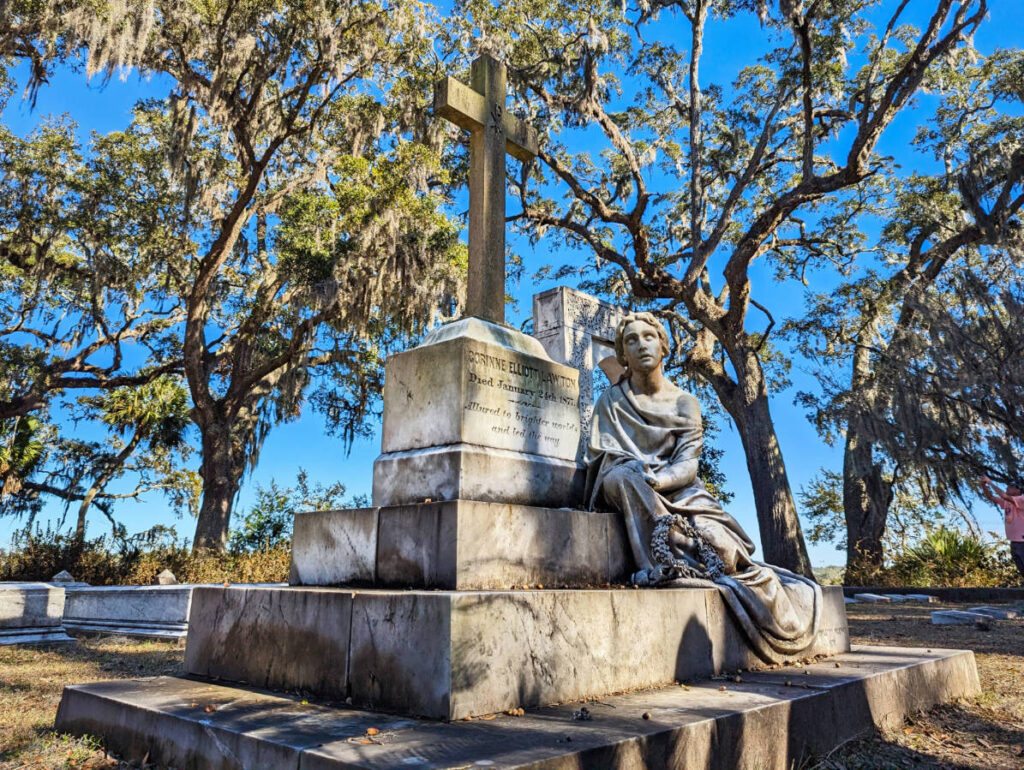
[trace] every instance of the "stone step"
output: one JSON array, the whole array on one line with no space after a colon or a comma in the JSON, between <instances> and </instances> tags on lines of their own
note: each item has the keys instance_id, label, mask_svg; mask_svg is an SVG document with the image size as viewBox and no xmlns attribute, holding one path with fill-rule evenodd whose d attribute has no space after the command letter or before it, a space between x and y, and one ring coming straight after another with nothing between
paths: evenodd
<instances>
[{"instance_id":1,"label":"stone step","mask_svg":"<svg viewBox=\"0 0 1024 770\"><path fill-rule=\"evenodd\" d=\"M261 768L317 770L363 768L499 766L503 768L597 767L604 768L668 767L772 770L806 765L811 757L822 757L841 743L875 729L899 726L906 714L981 691L972 652L860 646L833 659L805 667L742 674L741 681L706 681L603 698L599 701L551 706L529 711L522 717L499 714L493 718L447 723L413 719L317 704L248 689L173 678L111 681L66 687L55 724L58 731L103 736L106 747L124 758L190 768ZM577 719L585 707L591 719Z\"/></svg>"},{"instance_id":2,"label":"stone step","mask_svg":"<svg viewBox=\"0 0 1024 770\"><path fill-rule=\"evenodd\" d=\"M463 590L508 588L514 586L583 587L623 581L629 577L631 558L622 518L619 514L462 500L308 513L295 515L290 583L294 585L366 585Z\"/></svg>"},{"instance_id":3,"label":"stone step","mask_svg":"<svg viewBox=\"0 0 1024 770\"><path fill-rule=\"evenodd\" d=\"M193 593L185 666L190 675L241 682L278 691L301 691L341 700L349 696L357 706L450 720L522 707L527 708L716 674L761 663L715 589L532 590L467 592L200 586ZM825 587L819 636L799 657L842 652L850 648L841 588Z\"/></svg>"}]
</instances>

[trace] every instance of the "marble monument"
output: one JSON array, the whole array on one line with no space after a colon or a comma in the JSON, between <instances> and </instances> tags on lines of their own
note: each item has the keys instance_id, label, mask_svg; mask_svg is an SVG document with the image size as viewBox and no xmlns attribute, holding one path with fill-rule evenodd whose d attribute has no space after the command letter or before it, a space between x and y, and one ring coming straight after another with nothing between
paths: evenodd
<instances>
[{"instance_id":1,"label":"marble monument","mask_svg":"<svg viewBox=\"0 0 1024 770\"><path fill-rule=\"evenodd\" d=\"M840 722L835 695L852 680L821 682L820 691L797 694L768 679L748 684L696 684L702 678L759 665L767 658L716 583L644 591L630 581L638 559L622 512L583 510L584 470L580 457L579 370L552 360L541 343L504 325L504 167L506 151L522 159L537 151L532 130L505 113L505 69L487 55L473 62L471 88L447 78L438 88L435 111L471 132L468 316L431 332L420 345L387 361L382 452L374 467L373 508L297 514L294 529L290 586L198 586L193 594L184 662L190 677L96 683L67 687L57 717L58 730L102 736L121 755L185 767L364 767L497 765L513 767L616 766L787 767L839 739L836 726L879 724L942 698L977 688L962 654L919 659L950 686L906 695ZM772 659L794 662L800 656L850 654L842 590L833 587L815 595L816 621L799 653L773 649ZM672 692L663 714L632 719L633 708L611 694L661 686ZM619 727L595 719L589 734L576 727L588 709L554 704L600 697ZM870 676L903 677L908 658L869 657L850 665L872 667ZM732 567L747 569L736 548L726 555ZM866 672L851 686L868 693ZM302 700L261 692L301 693ZM802 729L818 720L828 729ZM947 676L958 665L964 676Z\"/></svg>"}]
</instances>

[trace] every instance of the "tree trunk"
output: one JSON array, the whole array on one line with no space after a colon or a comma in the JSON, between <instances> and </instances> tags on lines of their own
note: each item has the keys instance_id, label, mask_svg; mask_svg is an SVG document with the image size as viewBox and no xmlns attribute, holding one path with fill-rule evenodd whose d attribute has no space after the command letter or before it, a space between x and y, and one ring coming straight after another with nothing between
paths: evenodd
<instances>
[{"instance_id":1,"label":"tree trunk","mask_svg":"<svg viewBox=\"0 0 1024 770\"><path fill-rule=\"evenodd\" d=\"M882 567L884 556L882 541L892 494L891 484L883 477L881 465L873 462L873 448L871 443L863 437L852 419L847 428L843 474L843 499L847 536L847 563L844 581L845 585L872 585Z\"/></svg>"},{"instance_id":2,"label":"tree trunk","mask_svg":"<svg viewBox=\"0 0 1024 770\"><path fill-rule=\"evenodd\" d=\"M721 402L735 422L743 445L754 497L764 561L813 579L811 566L784 462L771 415L764 373L755 351L746 348L729 356L737 375L735 383L722 377L708 377Z\"/></svg>"},{"instance_id":3,"label":"tree trunk","mask_svg":"<svg viewBox=\"0 0 1024 770\"><path fill-rule=\"evenodd\" d=\"M198 517L192 553L203 551L223 552L227 544L233 503L240 486L244 465L236 460L232 445L230 426L223 424L201 426L203 459L201 470L203 481L202 502Z\"/></svg>"},{"instance_id":4,"label":"tree trunk","mask_svg":"<svg viewBox=\"0 0 1024 770\"><path fill-rule=\"evenodd\" d=\"M763 393L751 402L744 404L733 415L742 440L755 503L764 560L768 563L783 567L801 575L813 578L811 566L784 462L770 413L767 396Z\"/></svg>"},{"instance_id":5,"label":"tree trunk","mask_svg":"<svg viewBox=\"0 0 1024 770\"><path fill-rule=\"evenodd\" d=\"M84 542L86 525L86 515L96 495L100 493L113 476L124 464L135 449L142 438L142 430L136 430L131 439L111 463L101 473L95 480L83 498L79 508L74 540L80 543Z\"/></svg>"},{"instance_id":6,"label":"tree trunk","mask_svg":"<svg viewBox=\"0 0 1024 770\"><path fill-rule=\"evenodd\" d=\"M888 511L892 498L892 484L883 477L881 464L874 462L872 442L864 435L863 412L853 412L847 423L843 475L843 501L847 535L847 561L844 583L848 585L871 585L884 563L882 539L885 529ZM864 399L863 410L874 408L875 395L871 380L870 350L862 341L875 333L876 326L873 322L862 332L863 336L854 349L850 389Z\"/></svg>"}]
</instances>

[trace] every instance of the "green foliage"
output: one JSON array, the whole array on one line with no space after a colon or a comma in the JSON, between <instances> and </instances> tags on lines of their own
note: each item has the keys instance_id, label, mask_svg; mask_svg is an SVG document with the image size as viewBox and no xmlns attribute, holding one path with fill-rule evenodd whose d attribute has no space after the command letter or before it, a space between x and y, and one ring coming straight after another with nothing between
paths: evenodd
<instances>
[{"instance_id":1,"label":"green foliage","mask_svg":"<svg viewBox=\"0 0 1024 770\"><path fill-rule=\"evenodd\" d=\"M283 489L272 479L268 487L256 486L256 501L250 510L242 517L241 526L233 531L229 543L229 550L235 553L241 553L282 548L287 549L290 543L294 515L300 512L362 507L368 504L368 500L361 496L344 501L345 486L339 482L326 486L319 483L311 487L306 470L299 469L295 486Z\"/></svg>"},{"instance_id":2,"label":"green foliage","mask_svg":"<svg viewBox=\"0 0 1024 770\"><path fill-rule=\"evenodd\" d=\"M1000 553L994 544L986 543L973 534L941 526L929 531L917 541L896 555L886 577L890 584L913 586L943 586L962 587L1004 585L1018 583L1020 579L1004 553Z\"/></svg>"},{"instance_id":3,"label":"green foliage","mask_svg":"<svg viewBox=\"0 0 1024 770\"><path fill-rule=\"evenodd\" d=\"M846 550L844 509L842 495L842 479L841 474L822 468L817 475L804 487L798 492L801 514L810 525L807 534L808 540L815 544L834 542L838 550Z\"/></svg>"}]
</instances>

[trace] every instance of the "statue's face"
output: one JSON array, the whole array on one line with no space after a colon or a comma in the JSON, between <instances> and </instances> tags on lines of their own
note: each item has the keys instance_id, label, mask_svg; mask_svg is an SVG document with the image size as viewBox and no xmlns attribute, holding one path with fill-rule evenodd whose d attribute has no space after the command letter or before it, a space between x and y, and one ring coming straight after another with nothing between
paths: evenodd
<instances>
[{"instance_id":1,"label":"statue's face","mask_svg":"<svg viewBox=\"0 0 1024 770\"><path fill-rule=\"evenodd\" d=\"M641 321L631 321L623 331L622 340L623 353L629 369L634 372L645 374L657 369L662 363L663 355L662 344L658 331L648 323Z\"/></svg>"}]
</instances>

